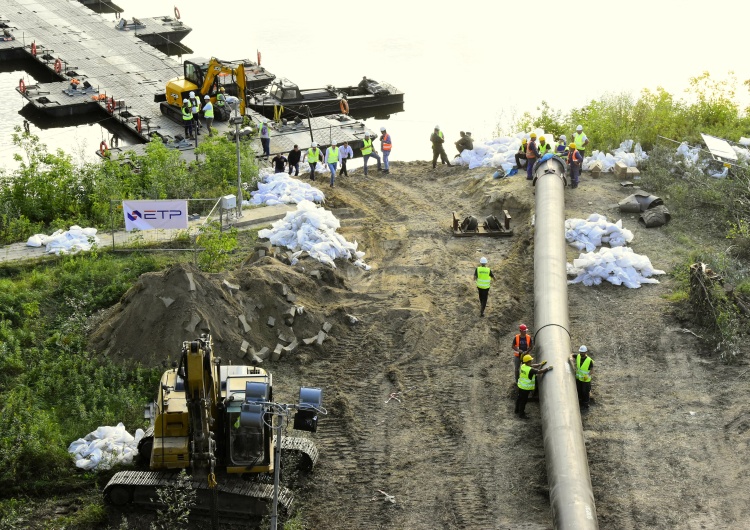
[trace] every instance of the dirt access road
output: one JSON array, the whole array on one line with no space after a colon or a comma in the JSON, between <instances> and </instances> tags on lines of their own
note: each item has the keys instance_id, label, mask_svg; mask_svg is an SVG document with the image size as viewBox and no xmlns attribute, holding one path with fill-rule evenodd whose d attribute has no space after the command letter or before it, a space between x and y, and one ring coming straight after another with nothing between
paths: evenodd
<instances>
[{"instance_id":1,"label":"dirt access road","mask_svg":"<svg viewBox=\"0 0 750 530\"><path fill-rule=\"evenodd\" d=\"M318 361L272 368L278 385L314 384L323 387L330 415L321 421L317 436L322 459L297 500L308 528L353 529L547 529L551 523L538 405L529 403L530 422L514 417L510 343L521 321L533 328L533 188L520 176L494 181L488 169L442 168L433 171L427 162L393 164L390 176L340 178L334 191L325 186L329 206L340 219L344 236L359 241L373 270L339 269L352 296L338 306L330 305L329 315L355 314L362 322L337 334ZM591 410L583 419L600 527L604 529L685 528L750 528L748 444L750 440L749 375L743 367L724 367L705 344L681 330L665 298L674 288L670 277L661 277L662 283L635 290L607 285L596 287L573 286L569 289L572 342L588 344L597 365ZM645 230L629 215L622 220L635 234L634 251L648 255L655 267L669 270L684 257L692 241L670 227ZM566 191L568 218L603 213L613 221L620 217L613 205L628 193L610 175L594 181L585 174L580 189ZM482 217L511 209L516 235L508 239L452 238L448 229L452 211ZM487 318L480 319L472 274L480 256L487 256L497 278L491 291ZM569 261L578 256L571 247ZM391 503L380 490L394 497Z\"/></svg>"}]
</instances>

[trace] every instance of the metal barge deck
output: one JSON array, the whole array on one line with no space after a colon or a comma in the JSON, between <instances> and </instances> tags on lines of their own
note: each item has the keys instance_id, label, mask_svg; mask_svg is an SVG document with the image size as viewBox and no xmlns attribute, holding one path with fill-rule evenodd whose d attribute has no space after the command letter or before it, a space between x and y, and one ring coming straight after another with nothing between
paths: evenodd
<instances>
[{"instance_id":1,"label":"metal barge deck","mask_svg":"<svg viewBox=\"0 0 750 530\"><path fill-rule=\"evenodd\" d=\"M154 134L169 145L180 145L187 156L193 147L186 142L177 142L184 133L183 126L162 115L154 96L164 93L168 80L183 74L183 65L138 39L130 32L120 32L108 21L75 0L46 0L43 4L35 0L4 0L0 16L12 35L14 40L0 41L0 58L31 60L48 70L56 81L36 84L27 79L20 79L16 91L38 111L57 117L91 114L92 121L106 121L109 129L123 128L145 144ZM288 152L295 142L305 149L313 139L323 147L333 139L338 142L349 141L355 149L360 145L365 132L364 124L348 118L342 120L318 117L296 124L279 125L271 135L271 153ZM235 128L226 122L213 122L221 134ZM256 123L263 119L260 114L248 110L247 115ZM73 79L79 81L74 91L71 85ZM262 152L257 141L257 152Z\"/></svg>"}]
</instances>

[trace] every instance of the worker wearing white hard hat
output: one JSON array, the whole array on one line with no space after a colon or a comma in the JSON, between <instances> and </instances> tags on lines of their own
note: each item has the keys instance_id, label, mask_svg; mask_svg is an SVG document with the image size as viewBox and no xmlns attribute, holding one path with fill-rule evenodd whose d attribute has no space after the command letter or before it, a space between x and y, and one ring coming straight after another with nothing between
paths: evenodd
<instances>
[{"instance_id":1,"label":"worker wearing white hard hat","mask_svg":"<svg viewBox=\"0 0 750 530\"><path fill-rule=\"evenodd\" d=\"M363 158L363 172L364 176L368 176L368 162L371 157L376 159L377 165L377 170L380 171L382 167L380 156L373 146L373 139L375 136L366 132L362 141L361 153Z\"/></svg>"},{"instance_id":2,"label":"worker wearing white hard hat","mask_svg":"<svg viewBox=\"0 0 750 530\"><path fill-rule=\"evenodd\" d=\"M580 407L585 410L589 408L591 387L591 382L594 366L594 361L588 354L588 349L585 345L581 345L578 350L578 355L574 354L570 356L569 361L575 372L577 393Z\"/></svg>"},{"instance_id":3,"label":"worker wearing white hard hat","mask_svg":"<svg viewBox=\"0 0 750 530\"><path fill-rule=\"evenodd\" d=\"M577 149L585 160L586 150L589 143L589 140L586 135L583 131L583 126L579 124L576 128L576 131L573 137L572 143L575 143Z\"/></svg>"},{"instance_id":4,"label":"worker wearing white hard hat","mask_svg":"<svg viewBox=\"0 0 750 530\"><path fill-rule=\"evenodd\" d=\"M491 270L487 265L488 261L486 257L481 257L479 261L480 265L474 270L474 277L478 292L480 303L480 317L484 317L485 308L486 308L491 281L494 277L494 276Z\"/></svg>"},{"instance_id":5,"label":"worker wearing white hard hat","mask_svg":"<svg viewBox=\"0 0 750 530\"><path fill-rule=\"evenodd\" d=\"M381 133L380 140L381 144L381 148L383 155L383 164L382 171L388 174L389 172L389 157L391 152L392 146L392 142L390 134L387 132L385 126L380 128Z\"/></svg>"},{"instance_id":6,"label":"worker wearing white hard hat","mask_svg":"<svg viewBox=\"0 0 750 530\"><path fill-rule=\"evenodd\" d=\"M181 108L181 112L184 128L185 134L185 138L193 138L193 117L192 108L190 103L187 98L183 100L183 104Z\"/></svg>"},{"instance_id":7,"label":"worker wearing white hard hat","mask_svg":"<svg viewBox=\"0 0 750 530\"><path fill-rule=\"evenodd\" d=\"M310 147L307 152L307 160L310 167L310 176L311 180L315 181L315 170L318 162L322 161L322 153L318 147L317 142L313 141Z\"/></svg>"},{"instance_id":8,"label":"worker wearing white hard hat","mask_svg":"<svg viewBox=\"0 0 750 530\"><path fill-rule=\"evenodd\" d=\"M209 135L209 137L213 136L212 126L214 119L214 109L209 95L205 95L204 98L205 103L202 110L205 122Z\"/></svg>"},{"instance_id":9,"label":"worker wearing white hard hat","mask_svg":"<svg viewBox=\"0 0 750 530\"><path fill-rule=\"evenodd\" d=\"M198 120L201 107L201 103L200 99L196 96L194 91L190 91L188 100L189 100L193 117L193 127L196 135L200 135L200 130L201 126Z\"/></svg>"}]
</instances>

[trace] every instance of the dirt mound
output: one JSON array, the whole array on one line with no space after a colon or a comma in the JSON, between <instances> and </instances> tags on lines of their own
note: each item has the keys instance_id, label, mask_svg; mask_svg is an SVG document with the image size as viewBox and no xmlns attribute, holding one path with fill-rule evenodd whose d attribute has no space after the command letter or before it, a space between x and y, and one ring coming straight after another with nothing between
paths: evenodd
<instances>
[{"instance_id":1,"label":"dirt mound","mask_svg":"<svg viewBox=\"0 0 750 530\"><path fill-rule=\"evenodd\" d=\"M286 346L295 341L301 344L304 338L315 337L324 326L326 314L346 292L344 279L336 272L309 259L294 269L271 257L266 257L235 273L205 274L189 264L178 264L163 272L144 274L117 305L104 314L90 339L91 349L118 359L136 360L148 366L154 366L166 360L177 360L183 341L194 339L207 328L212 333L218 354L227 362L240 363L252 360L252 353L266 347L272 352L278 344ZM330 321L336 325L342 314Z\"/></svg>"}]
</instances>

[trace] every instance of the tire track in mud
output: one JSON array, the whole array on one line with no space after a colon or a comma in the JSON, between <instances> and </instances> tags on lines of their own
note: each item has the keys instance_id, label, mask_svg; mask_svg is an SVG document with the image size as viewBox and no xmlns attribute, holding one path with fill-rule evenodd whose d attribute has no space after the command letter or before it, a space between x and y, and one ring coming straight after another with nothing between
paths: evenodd
<instances>
[{"instance_id":1,"label":"tire track in mud","mask_svg":"<svg viewBox=\"0 0 750 530\"><path fill-rule=\"evenodd\" d=\"M349 208L363 212L365 216L341 221L345 231L371 230L374 243L381 239L397 239L384 253L368 278L352 282L353 291L390 295L367 304L368 323L341 338L330 353L336 368L336 392L347 400L352 416L346 420L329 418L318 436L324 451L329 455L331 473L343 481L336 489L350 528L507 528L510 521L526 521L506 507L512 499L516 460L513 456L496 465L499 437L512 428L507 418L498 417L497 400L501 400L502 415L506 415L507 399L481 361L482 353L497 351L497 336L488 319L477 322L477 298L463 269L468 262L472 271L478 246L495 248L496 253L509 253L515 243L506 239L494 243L452 239L449 228L452 209L456 209L456 188L461 179L451 176L451 181L413 178L369 180L337 190L337 197ZM376 489L396 496L396 504L386 503ZM388 400L389 392L397 392L402 401Z\"/></svg>"}]
</instances>

